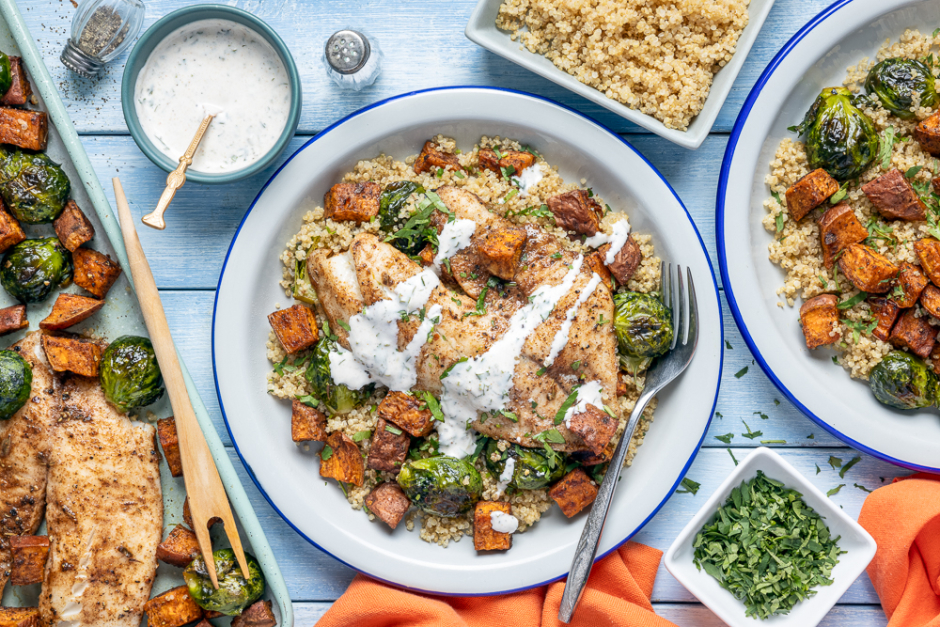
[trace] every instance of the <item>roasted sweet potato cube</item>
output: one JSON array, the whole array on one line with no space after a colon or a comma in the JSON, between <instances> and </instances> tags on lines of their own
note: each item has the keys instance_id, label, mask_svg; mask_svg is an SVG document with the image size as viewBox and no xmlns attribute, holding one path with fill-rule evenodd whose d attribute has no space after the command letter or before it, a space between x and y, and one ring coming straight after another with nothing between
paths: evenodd
<instances>
[{"instance_id":1,"label":"roasted sweet potato cube","mask_svg":"<svg viewBox=\"0 0 940 627\"><path fill-rule=\"evenodd\" d=\"M891 289L893 279L897 276L899 269L883 255L862 244L854 243L844 249L838 263L843 275L859 290L870 293L885 293Z\"/></svg>"},{"instance_id":2,"label":"roasted sweet potato cube","mask_svg":"<svg viewBox=\"0 0 940 627\"><path fill-rule=\"evenodd\" d=\"M398 427L379 417L372 438L371 446L367 460L367 467L377 470L396 473L400 470L402 464L406 459L411 440L408 434Z\"/></svg>"},{"instance_id":3,"label":"roasted sweet potato cube","mask_svg":"<svg viewBox=\"0 0 940 627\"><path fill-rule=\"evenodd\" d=\"M547 199L547 204L554 216L556 225L567 231L572 231L576 233L591 236L595 235L598 231L602 214L602 209L597 201L585 190L573 190Z\"/></svg>"},{"instance_id":4,"label":"roasted sweet potato cube","mask_svg":"<svg viewBox=\"0 0 940 627\"><path fill-rule=\"evenodd\" d=\"M28 585L42 582L44 578L44 570L50 546L48 536L19 536L15 535L9 537L12 561L10 575L10 583L15 586Z\"/></svg>"},{"instance_id":5,"label":"roasted sweet potato cube","mask_svg":"<svg viewBox=\"0 0 940 627\"><path fill-rule=\"evenodd\" d=\"M433 428L433 417L431 411L425 407L425 403L413 396L400 392L388 392L386 397L381 401L377 409L378 417L394 424L415 437L422 437L428 435Z\"/></svg>"},{"instance_id":6,"label":"roasted sweet potato cube","mask_svg":"<svg viewBox=\"0 0 940 627\"><path fill-rule=\"evenodd\" d=\"M569 429L582 438L589 449L596 455L600 455L610 442L618 427L618 421L601 409L588 403L585 411L572 415L570 422Z\"/></svg>"},{"instance_id":7,"label":"roasted sweet potato cube","mask_svg":"<svg viewBox=\"0 0 940 627\"><path fill-rule=\"evenodd\" d=\"M594 501L598 491L590 477L580 468L576 468L551 487L548 494L559 506L565 516L571 518Z\"/></svg>"},{"instance_id":8,"label":"roasted sweet potato cube","mask_svg":"<svg viewBox=\"0 0 940 627\"><path fill-rule=\"evenodd\" d=\"M22 107L29 103L30 97L32 94L32 89L22 62L21 57L9 56L10 61L12 84L6 93L0 99L0 105L7 106L17 106Z\"/></svg>"},{"instance_id":9,"label":"roasted sweet potato cube","mask_svg":"<svg viewBox=\"0 0 940 627\"><path fill-rule=\"evenodd\" d=\"M276 627L276 620L272 608L272 602L269 600L259 600L247 608L239 615L233 618L231 623L232 627Z\"/></svg>"},{"instance_id":10,"label":"roasted sweet potato cube","mask_svg":"<svg viewBox=\"0 0 940 627\"><path fill-rule=\"evenodd\" d=\"M613 262L606 265L619 285L625 285L632 277L642 262L642 253L639 246L630 234L625 243L617 253L614 258ZM610 248L610 244L603 244L597 251L605 260Z\"/></svg>"},{"instance_id":11,"label":"roasted sweet potato cube","mask_svg":"<svg viewBox=\"0 0 940 627\"><path fill-rule=\"evenodd\" d=\"M898 169L894 169L863 185L861 189L875 208L886 218L913 221L920 221L926 219L926 207L913 188L909 180Z\"/></svg>"},{"instance_id":12,"label":"roasted sweet potato cube","mask_svg":"<svg viewBox=\"0 0 940 627\"><path fill-rule=\"evenodd\" d=\"M511 280L515 275L526 241L526 231L521 228L498 228L492 230L485 235L478 244L477 248L487 270L492 274L506 280Z\"/></svg>"},{"instance_id":13,"label":"roasted sweet potato cube","mask_svg":"<svg viewBox=\"0 0 940 627\"><path fill-rule=\"evenodd\" d=\"M42 339L43 349L52 369L56 372L72 372L79 375L90 377L97 377L99 365L103 351L102 347L94 342L64 337L44 335Z\"/></svg>"},{"instance_id":14,"label":"roasted sweet potato cube","mask_svg":"<svg viewBox=\"0 0 940 627\"><path fill-rule=\"evenodd\" d=\"M935 156L940 155L940 111L936 111L932 115L916 124L914 131L914 136L923 150Z\"/></svg>"},{"instance_id":15,"label":"roasted sweet potato cube","mask_svg":"<svg viewBox=\"0 0 940 627\"><path fill-rule=\"evenodd\" d=\"M825 268L832 269L836 255L851 244L864 241L869 235L868 230L863 226L850 206L843 202L829 208L819 219L818 223Z\"/></svg>"},{"instance_id":16,"label":"roasted sweet potato cube","mask_svg":"<svg viewBox=\"0 0 940 627\"><path fill-rule=\"evenodd\" d=\"M74 283L91 293L98 298L104 298L114 283L119 277L122 271L118 263L106 255L88 248L79 248L72 252L74 267Z\"/></svg>"},{"instance_id":17,"label":"roasted sweet potato cube","mask_svg":"<svg viewBox=\"0 0 940 627\"><path fill-rule=\"evenodd\" d=\"M473 533L475 550L479 551L498 550L509 550L512 545L512 534L495 531L492 525L492 514L496 512L512 516L511 503L504 501L480 501L476 503L474 514L474 528Z\"/></svg>"},{"instance_id":18,"label":"roasted sweet potato cube","mask_svg":"<svg viewBox=\"0 0 940 627\"><path fill-rule=\"evenodd\" d=\"M385 523L392 529L396 528L410 507L410 501L398 484L391 482L385 482L374 488L365 499L365 504L374 515Z\"/></svg>"},{"instance_id":19,"label":"roasted sweet potato cube","mask_svg":"<svg viewBox=\"0 0 940 627\"><path fill-rule=\"evenodd\" d=\"M936 193L940 194L940 177L934 177L931 181L932 187L935 193Z\"/></svg>"},{"instance_id":20,"label":"roasted sweet potato cube","mask_svg":"<svg viewBox=\"0 0 940 627\"><path fill-rule=\"evenodd\" d=\"M572 459L579 462L584 467L593 466L609 462L612 459L615 448L613 441L611 441L600 454L596 455L589 451L576 451L570 454Z\"/></svg>"},{"instance_id":21,"label":"roasted sweet potato cube","mask_svg":"<svg viewBox=\"0 0 940 627\"><path fill-rule=\"evenodd\" d=\"M520 173L525 169L533 165L536 159L532 153L521 151L508 150L502 151L498 154L493 149L487 148L482 148L478 154L479 162L481 167L492 171L500 175L504 174L502 168L506 168L506 173L508 177Z\"/></svg>"},{"instance_id":22,"label":"roasted sweet potato cube","mask_svg":"<svg viewBox=\"0 0 940 627\"><path fill-rule=\"evenodd\" d=\"M2 252L26 239L25 233L16 219L10 214L2 209L2 202L0 202L0 252Z\"/></svg>"},{"instance_id":23,"label":"roasted sweet potato cube","mask_svg":"<svg viewBox=\"0 0 940 627\"><path fill-rule=\"evenodd\" d=\"M324 200L325 205L324 217L337 221L352 221L359 223L368 222L379 213L381 186L372 182L364 183L340 183L333 186L326 194Z\"/></svg>"},{"instance_id":24,"label":"roasted sweet potato cube","mask_svg":"<svg viewBox=\"0 0 940 627\"><path fill-rule=\"evenodd\" d=\"M920 262L921 268L923 272L935 285L940 286L940 241L933 238L924 238L913 242L913 248Z\"/></svg>"},{"instance_id":25,"label":"roasted sweet potato cube","mask_svg":"<svg viewBox=\"0 0 940 627\"><path fill-rule=\"evenodd\" d=\"M357 445L350 438L340 431L334 431L327 439L326 443L320 453L320 467L319 472L320 476L332 478L345 483L351 483L356 486L362 486L364 478L364 468L362 455Z\"/></svg>"},{"instance_id":26,"label":"roasted sweet potato cube","mask_svg":"<svg viewBox=\"0 0 940 627\"><path fill-rule=\"evenodd\" d=\"M186 567L201 553L197 538L194 532L181 525L177 525L170 533L167 538L158 545L156 552L157 559L171 565L182 567Z\"/></svg>"},{"instance_id":27,"label":"roasted sweet potato cube","mask_svg":"<svg viewBox=\"0 0 940 627\"><path fill-rule=\"evenodd\" d=\"M932 353L935 344L938 329L929 324L927 316L917 317L913 308L904 311L895 324L888 341L896 346L908 349L925 360Z\"/></svg>"},{"instance_id":28,"label":"roasted sweet potato cube","mask_svg":"<svg viewBox=\"0 0 940 627\"><path fill-rule=\"evenodd\" d=\"M940 289L933 285L928 285L921 294L920 303L923 309L932 316L940 321Z\"/></svg>"},{"instance_id":29,"label":"roasted sweet potato cube","mask_svg":"<svg viewBox=\"0 0 940 627\"><path fill-rule=\"evenodd\" d=\"M105 301L67 293L60 293L49 315L39 323L40 329L53 330L61 330L74 325L90 317L104 306Z\"/></svg>"},{"instance_id":30,"label":"roasted sweet potato cube","mask_svg":"<svg viewBox=\"0 0 940 627\"><path fill-rule=\"evenodd\" d=\"M274 312L268 315L269 322L282 346L287 353L294 353L312 346L319 338L319 333L314 312L300 303L289 308Z\"/></svg>"},{"instance_id":31,"label":"roasted sweet potato cube","mask_svg":"<svg viewBox=\"0 0 940 627\"><path fill-rule=\"evenodd\" d=\"M0 107L0 144L10 144L27 150L42 151L46 149L48 137L48 118L45 112L5 107Z\"/></svg>"},{"instance_id":32,"label":"roasted sweet potato cube","mask_svg":"<svg viewBox=\"0 0 940 627\"><path fill-rule=\"evenodd\" d=\"M73 252L81 246L94 238L95 232L93 225L73 200L69 200L63 211L53 224L57 236L64 247Z\"/></svg>"},{"instance_id":33,"label":"roasted sweet potato cube","mask_svg":"<svg viewBox=\"0 0 940 627\"><path fill-rule=\"evenodd\" d=\"M183 475L183 470L179 445L179 440L174 418L170 417L161 419L157 421L157 434L170 472L173 477L179 477Z\"/></svg>"},{"instance_id":34,"label":"roasted sweet potato cube","mask_svg":"<svg viewBox=\"0 0 940 627\"><path fill-rule=\"evenodd\" d=\"M835 343L839 338L839 334L832 334L835 326L839 319L836 296L831 294L820 294L804 302L800 309L800 318L808 349L814 349L820 346Z\"/></svg>"},{"instance_id":35,"label":"roasted sweet potato cube","mask_svg":"<svg viewBox=\"0 0 940 627\"><path fill-rule=\"evenodd\" d=\"M38 608L32 607L0 607L0 627L40 627L42 623Z\"/></svg>"},{"instance_id":36,"label":"roasted sweet potato cube","mask_svg":"<svg viewBox=\"0 0 940 627\"><path fill-rule=\"evenodd\" d=\"M605 256L600 254L597 250L584 257L584 262L592 271L600 276L602 282L606 285L609 290L613 291L614 287L611 272L603 262Z\"/></svg>"},{"instance_id":37,"label":"roasted sweet potato cube","mask_svg":"<svg viewBox=\"0 0 940 627\"><path fill-rule=\"evenodd\" d=\"M190 595L187 587L183 585L167 591L149 600L144 606L144 610L147 615L148 627L180 627L203 617L203 610L195 602Z\"/></svg>"},{"instance_id":38,"label":"roasted sweet potato cube","mask_svg":"<svg viewBox=\"0 0 940 627\"><path fill-rule=\"evenodd\" d=\"M439 168L446 169L450 168L455 170L460 169L459 160L457 155L439 150L433 142L427 141L424 145L413 166L415 173L430 172L435 172Z\"/></svg>"},{"instance_id":39,"label":"roasted sweet potato cube","mask_svg":"<svg viewBox=\"0 0 940 627\"><path fill-rule=\"evenodd\" d=\"M188 498L188 495L184 500L182 515L184 523L192 529L194 529ZM210 528L217 524L222 522L221 518L215 517L211 517L208 523L208 527ZM214 616L210 616L207 611L207 618L214 618Z\"/></svg>"},{"instance_id":40,"label":"roasted sweet potato cube","mask_svg":"<svg viewBox=\"0 0 940 627\"><path fill-rule=\"evenodd\" d=\"M0 336L8 334L28 327L27 310L25 305L13 305L0 310Z\"/></svg>"},{"instance_id":41,"label":"roasted sweet potato cube","mask_svg":"<svg viewBox=\"0 0 940 627\"><path fill-rule=\"evenodd\" d=\"M295 398L292 402L291 429L292 441L297 442L318 441L325 442L328 436L326 429L327 419L325 415L317 409L306 405Z\"/></svg>"},{"instance_id":42,"label":"roasted sweet potato cube","mask_svg":"<svg viewBox=\"0 0 940 627\"><path fill-rule=\"evenodd\" d=\"M893 290L891 297L894 302L902 309L913 307L917 302L922 292L929 282L921 271L919 267L907 262L901 262L896 284L901 290Z\"/></svg>"},{"instance_id":43,"label":"roasted sweet potato cube","mask_svg":"<svg viewBox=\"0 0 940 627\"><path fill-rule=\"evenodd\" d=\"M819 168L804 176L786 190L785 195L788 213L794 220L799 221L811 211L820 205L839 190L840 184L823 169Z\"/></svg>"},{"instance_id":44,"label":"roasted sweet potato cube","mask_svg":"<svg viewBox=\"0 0 940 627\"><path fill-rule=\"evenodd\" d=\"M899 306L892 300L882 297L873 297L868 299L869 306L878 324L872 332L873 336L882 341L887 342L890 336L890 333L899 314L900 310Z\"/></svg>"},{"instance_id":45,"label":"roasted sweet potato cube","mask_svg":"<svg viewBox=\"0 0 940 627\"><path fill-rule=\"evenodd\" d=\"M420 258L422 265L426 267L432 265L435 254L435 250L429 243L419 252L418 257Z\"/></svg>"}]
</instances>

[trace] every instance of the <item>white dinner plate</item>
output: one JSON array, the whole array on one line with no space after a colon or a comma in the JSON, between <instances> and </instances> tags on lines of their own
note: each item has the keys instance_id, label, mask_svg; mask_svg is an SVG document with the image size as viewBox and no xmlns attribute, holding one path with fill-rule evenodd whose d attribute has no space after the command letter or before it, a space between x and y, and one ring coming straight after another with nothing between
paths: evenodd
<instances>
[{"instance_id":1,"label":"white dinner plate","mask_svg":"<svg viewBox=\"0 0 940 627\"><path fill-rule=\"evenodd\" d=\"M856 64L864 57L874 58L876 51L888 38L895 42L907 28L918 28L927 35L940 25L940 3L933 1L843 0L828 7L794 35L767 67L746 100L727 145L718 186L717 209L718 250L722 278L730 308L755 359L780 390L813 421L853 447L905 467L940 473L940 418L935 408L915 411L897 411L876 402L866 382L851 379L845 370L831 361L832 350L808 351L799 324L798 307L778 307L777 289L783 282L784 272L768 260L768 246L774 236L760 224L766 212L761 203L771 194L764 181L779 142L785 137L796 138L786 127L799 123L819 92L825 87L842 85L848 67Z\"/></svg>"},{"instance_id":2,"label":"white dinner plate","mask_svg":"<svg viewBox=\"0 0 940 627\"><path fill-rule=\"evenodd\" d=\"M368 107L330 127L299 149L262 189L241 224L227 256L218 288L213 325L213 361L222 411L235 446L254 481L278 513L307 540L347 564L378 579L409 588L444 594L491 594L520 590L562 577L568 570L586 515L569 520L554 507L532 529L515 537L511 551L477 556L470 538L443 548L425 542L402 526L392 533L382 522L371 523L363 512L352 510L335 484L319 477L315 449L305 453L290 440L290 404L267 395L265 382L272 365L264 357L269 328L266 315L289 300L278 285L282 266L278 258L287 240L300 228L305 205L322 202L323 194L359 161L384 153L398 158L417 153L426 140L439 133L456 138L460 147L470 149L483 135L515 138L539 151L569 182L583 179L613 207L629 213L634 231L652 234L659 257L692 268L698 291L701 331L697 353L687 372L661 395L656 417L632 468L625 470L599 551L605 555L639 530L673 492L695 456L712 417L721 372L723 339L717 286L702 241L682 203L664 179L639 153L615 134L578 113L528 94L483 88L450 88L406 94Z\"/></svg>"}]
</instances>

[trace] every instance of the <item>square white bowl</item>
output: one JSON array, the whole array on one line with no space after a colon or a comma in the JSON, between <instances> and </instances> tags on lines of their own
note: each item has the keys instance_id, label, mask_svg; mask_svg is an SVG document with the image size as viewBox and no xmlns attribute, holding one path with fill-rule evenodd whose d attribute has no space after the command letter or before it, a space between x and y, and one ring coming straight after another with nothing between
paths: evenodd
<instances>
[{"instance_id":1,"label":"square white bowl","mask_svg":"<svg viewBox=\"0 0 940 627\"><path fill-rule=\"evenodd\" d=\"M684 586L730 627L782 626L814 627L820 622L872 560L877 548L876 542L863 528L780 456L769 448L759 447L739 464L682 531L666 553L665 568ZM756 476L758 470L802 494L804 502L823 517L833 537L842 536L838 543L840 549L847 552L839 557L839 562L832 570L833 585L814 588L817 594L797 604L788 615L778 615L762 621L745 615L745 606L703 570L698 570L693 562L695 536L713 516L730 495L732 489Z\"/></svg>"},{"instance_id":2,"label":"square white bowl","mask_svg":"<svg viewBox=\"0 0 940 627\"><path fill-rule=\"evenodd\" d=\"M736 50L729 63L714 76L710 91L700 112L692 121L686 131L667 128L663 123L651 116L630 108L579 81L573 76L558 68L548 59L525 49L519 41L512 41L508 32L498 29L495 23L502 0L479 0L464 31L467 38L484 48L533 72L563 87L672 142L689 149L697 149L708 135L731 88L775 0L751 0L748 8L749 20L737 43Z\"/></svg>"}]
</instances>

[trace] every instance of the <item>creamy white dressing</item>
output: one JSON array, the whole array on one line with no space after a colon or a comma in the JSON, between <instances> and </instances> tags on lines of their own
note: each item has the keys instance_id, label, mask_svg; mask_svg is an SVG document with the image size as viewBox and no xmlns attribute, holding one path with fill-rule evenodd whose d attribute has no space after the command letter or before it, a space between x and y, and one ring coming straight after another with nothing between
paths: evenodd
<instances>
[{"instance_id":1,"label":"creamy white dressing","mask_svg":"<svg viewBox=\"0 0 940 627\"><path fill-rule=\"evenodd\" d=\"M587 404L593 405L599 409L603 410L604 406L601 384L597 381L589 381L578 388L576 403L565 412L564 421L565 426L570 428L570 422L572 417L576 414L587 411Z\"/></svg>"},{"instance_id":2,"label":"creamy white dressing","mask_svg":"<svg viewBox=\"0 0 940 627\"><path fill-rule=\"evenodd\" d=\"M438 252L433 260L434 266L439 269L444 260L452 257L461 250L470 245L472 237L475 231L476 225L475 221L464 219L456 219L446 223L442 231L438 236L439 247Z\"/></svg>"},{"instance_id":3,"label":"creamy white dressing","mask_svg":"<svg viewBox=\"0 0 940 627\"><path fill-rule=\"evenodd\" d=\"M535 164L527 168L520 173L511 177L511 181L517 185L519 189L519 193L520 197L525 197L533 187L539 183L544 177L544 173L541 164Z\"/></svg>"},{"instance_id":4,"label":"creamy white dressing","mask_svg":"<svg viewBox=\"0 0 940 627\"><path fill-rule=\"evenodd\" d=\"M490 513L491 527L493 531L500 533L506 533L511 534L517 531L519 525L519 521L515 516L499 511L494 511Z\"/></svg>"},{"instance_id":5,"label":"creamy white dressing","mask_svg":"<svg viewBox=\"0 0 940 627\"><path fill-rule=\"evenodd\" d=\"M276 51L255 31L229 20L198 20L172 32L156 46L138 76L135 91L136 112L143 130L159 150L175 162L183 155L205 115L215 114L190 167L198 172L217 173L240 170L260 160L274 146L287 124L291 99L291 87L287 72Z\"/></svg>"},{"instance_id":6,"label":"creamy white dressing","mask_svg":"<svg viewBox=\"0 0 940 627\"><path fill-rule=\"evenodd\" d=\"M557 357L568 343L570 330L578 310L583 303L587 301L593 293L600 282L601 278L597 273L593 273L592 277L581 293L576 301L568 310L564 321L553 339L549 355L546 358L543 363L546 368L551 367Z\"/></svg>"},{"instance_id":7,"label":"creamy white dressing","mask_svg":"<svg viewBox=\"0 0 940 627\"><path fill-rule=\"evenodd\" d=\"M497 482L497 487L498 493L504 493L510 482L511 482L513 477L516 461L514 457L511 456L507 458L503 472L500 475Z\"/></svg>"},{"instance_id":8,"label":"creamy white dressing","mask_svg":"<svg viewBox=\"0 0 940 627\"><path fill-rule=\"evenodd\" d=\"M595 248L598 248L604 244L609 243L610 247L605 256L604 263L607 265L613 263L617 255L625 244L631 231L630 223L624 218L614 223L611 235L601 232L585 240L585 245Z\"/></svg>"}]
</instances>

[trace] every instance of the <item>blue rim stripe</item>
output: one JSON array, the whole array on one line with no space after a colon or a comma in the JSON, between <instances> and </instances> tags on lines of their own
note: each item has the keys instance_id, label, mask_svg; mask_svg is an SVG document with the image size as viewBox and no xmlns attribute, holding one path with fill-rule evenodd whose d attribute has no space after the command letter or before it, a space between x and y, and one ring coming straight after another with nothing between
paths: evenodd
<instances>
[{"instance_id":1,"label":"blue rim stripe","mask_svg":"<svg viewBox=\"0 0 940 627\"><path fill-rule=\"evenodd\" d=\"M707 250L695 223L681 199L665 178L644 156L622 137L589 116L550 99L518 90L485 86L468 85L432 88L405 93L379 101L354 112L331 125L310 139L294 152L272 175L260 190L243 217L229 247L221 270L214 300L211 344L214 382L225 426L235 449L248 474L262 495L276 513L299 535L316 548L356 571L377 580L397 587L428 594L457 597L508 594L542 586L563 579L568 573L535 584L507 590L487 593L452 593L410 587L378 577L333 555L305 534L285 516L266 492L242 454L231 430L220 391L216 364L216 317L218 313L218 296L229 258L243 226L263 193L283 169L298 155L316 141L341 125L372 109L394 101L431 92L467 90L471 89L510 93L540 100L561 108L582 118L614 136L641 159L662 181L685 212L705 255L719 308L720 346L724 345L723 315L720 304L720 294L714 270L708 260ZM624 544L644 527L658 512L674 493L699 452L710 426L717 402L723 365L723 349L719 354L718 383L707 422L697 446L667 494L645 520L608 551L595 557L595 561L602 559Z\"/></svg>"},{"instance_id":2,"label":"blue rim stripe","mask_svg":"<svg viewBox=\"0 0 940 627\"><path fill-rule=\"evenodd\" d=\"M734 319L746 343L765 374L784 395L806 416L830 434L856 449L904 468L940 474L940 468L918 465L898 459L863 444L844 434L813 413L780 381L767 363L746 326L735 296L728 272L725 236L725 192L736 146L751 111L767 82L780 64L806 35L838 11L850 4L853 0L838 0L815 16L788 41L767 66L751 90L739 114L729 139L723 159L718 184L716 207L717 248L720 272L726 297Z\"/></svg>"}]
</instances>

